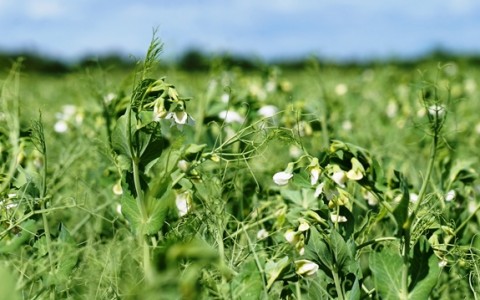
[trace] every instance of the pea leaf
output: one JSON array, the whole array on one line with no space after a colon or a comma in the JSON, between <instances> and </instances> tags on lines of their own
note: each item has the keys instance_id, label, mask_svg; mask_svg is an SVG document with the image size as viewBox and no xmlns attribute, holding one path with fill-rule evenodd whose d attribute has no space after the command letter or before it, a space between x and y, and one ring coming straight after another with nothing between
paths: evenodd
<instances>
[{"instance_id":1,"label":"pea leaf","mask_svg":"<svg viewBox=\"0 0 480 300\"><path fill-rule=\"evenodd\" d=\"M428 299L430 293L436 284L441 270L438 264L438 259L435 255L427 239L423 235L415 245L413 251L413 256L410 268L410 272L412 280L410 284L410 290L413 290L409 296L409 299Z\"/></svg>"},{"instance_id":2,"label":"pea leaf","mask_svg":"<svg viewBox=\"0 0 480 300\"><path fill-rule=\"evenodd\" d=\"M374 252L370 254L369 261L374 281L374 285L376 289L381 296L381 299L390 300L395 300L400 298L408 292L402 289L402 271L403 261L397 250L389 247L385 247L379 252Z\"/></svg>"}]
</instances>

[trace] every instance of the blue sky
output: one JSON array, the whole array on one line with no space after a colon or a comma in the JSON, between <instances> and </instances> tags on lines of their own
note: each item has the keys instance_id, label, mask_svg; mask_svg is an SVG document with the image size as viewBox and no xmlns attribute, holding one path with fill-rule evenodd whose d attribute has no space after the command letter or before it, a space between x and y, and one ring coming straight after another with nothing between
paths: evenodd
<instances>
[{"instance_id":1,"label":"blue sky","mask_svg":"<svg viewBox=\"0 0 480 300\"><path fill-rule=\"evenodd\" d=\"M313 54L323 57L337 59L354 59L397 56L415 56L437 47L463 52L480 52L480 0L405 0L401 1L383 0L230 0L174 0L165 1L143 0L117 0L113 1L89 0L0 0L0 49L26 49L63 58L74 58L87 54L116 51L141 57L147 49L154 28L158 28L158 35L164 43L164 56L171 57L192 46L211 52L220 51L257 56L265 59L300 56Z\"/></svg>"}]
</instances>

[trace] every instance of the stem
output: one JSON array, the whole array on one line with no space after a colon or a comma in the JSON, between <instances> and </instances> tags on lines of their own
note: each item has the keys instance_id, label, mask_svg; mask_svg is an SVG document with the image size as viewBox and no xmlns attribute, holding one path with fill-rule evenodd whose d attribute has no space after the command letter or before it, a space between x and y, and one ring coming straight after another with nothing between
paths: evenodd
<instances>
[{"instance_id":1,"label":"stem","mask_svg":"<svg viewBox=\"0 0 480 300\"><path fill-rule=\"evenodd\" d=\"M379 238L371 240L370 240L361 244L357 246L357 250L358 250L370 245L385 241L394 241L398 239L395 237L381 237L383 238Z\"/></svg>"},{"instance_id":2,"label":"stem","mask_svg":"<svg viewBox=\"0 0 480 300\"><path fill-rule=\"evenodd\" d=\"M140 158L132 142L131 117L131 104L128 108L127 134L127 138L130 149L130 153L132 161L133 176L136 194L137 194L136 201L137 206L141 215L142 223L141 221L142 226L138 232L139 244L141 244L143 248L143 263L144 275L146 279L149 283L153 282L153 269L151 260L150 249L148 242L147 237L144 233L144 225L148 223L148 218L149 218L144 197L144 194L141 186L140 177L140 172L139 168Z\"/></svg>"},{"instance_id":3,"label":"stem","mask_svg":"<svg viewBox=\"0 0 480 300\"><path fill-rule=\"evenodd\" d=\"M410 260L409 253L410 255L411 241L411 228L416 215L423 202L425 198L426 192L434 166L437 150L440 127L435 126L433 134L433 139L430 151L429 161L426 174L420 190L417 202L416 202L412 212L409 216L407 221L403 227L404 231L404 241L403 258L402 281L402 299L408 299L408 280Z\"/></svg>"},{"instance_id":4,"label":"stem","mask_svg":"<svg viewBox=\"0 0 480 300\"><path fill-rule=\"evenodd\" d=\"M334 266L334 270L332 272L336 290L337 290L338 299L340 300L344 300L345 298L343 294L343 292L340 281L338 274L336 268L337 270L336 266Z\"/></svg>"},{"instance_id":5,"label":"stem","mask_svg":"<svg viewBox=\"0 0 480 300\"><path fill-rule=\"evenodd\" d=\"M44 232L46 240L46 243L49 261L50 266L50 270L53 274L54 268L52 246L50 230L48 220L46 215L46 211L42 213L42 217L44 228ZM43 199L42 202L41 206L42 210L45 210L45 202Z\"/></svg>"}]
</instances>

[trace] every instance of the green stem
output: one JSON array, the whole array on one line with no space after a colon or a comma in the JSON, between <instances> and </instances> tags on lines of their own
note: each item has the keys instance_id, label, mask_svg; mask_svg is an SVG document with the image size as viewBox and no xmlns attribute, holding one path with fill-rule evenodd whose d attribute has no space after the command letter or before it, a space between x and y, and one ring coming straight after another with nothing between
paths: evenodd
<instances>
[{"instance_id":1,"label":"green stem","mask_svg":"<svg viewBox=\"0 0 480 300\"><path fill-rule=\"evenodd\" d=\"M407 222L403 225L404 233L404 242L403 259L402 282L402 299L408 299L408 279L410 263L410 256L411 240L411 228L416 215L422 204L425 198L426 192L434 166L437 151L439 130L435 129L433 135L433 139L430 151L429 161L426 174L420 190L417 202L416 202L412 212L409 216Z\"/></svg>"},{"instance_id":2,"label":"green stem","mask_svg":"<svg viewBox=\"0 0 480 300\"><path fill-rule=\"evenodd\" d=\"M50 266L50 270L53 274L54 268L54 262L53 258L51 237L49 225L48 220L45 211L43 214L42 212L42 217L44 229L45 239L46 237L46 243L49 261ZM45 200L42 200L42 202L41 206L42 210L45 210Z\"/></svg>"},{"instance_id":3,"label":"green stem","mask_svg":"<svg viewBox=\"0 0 480 300\"><path fill-rule=\"evenodd\" d=\"M127 138L130 149L130 153L132 161L132 167L135 190L137 195L136 199L136 203L142 218L141 227L138 232L139 242L143 248L143 263L144 275L147 281L147 282L151 283L153 280L153 269L151 259L150 248L147 237L144 232L144 225L148 223L148 218L149 218L147 210L143 191L141 186L140 177L140 172L139 168L140 158L132 142L131 106L130 104L127 114L128 118L127 125Z\"/></svg>"},{"instance_id":4,"label":"green stem","mask_svg":"<svg viewBox=\"0 0 480 300\"><path fill-rule=\"evenodd\" d=\"M338 299L340 300L344 300L345 298L343 294L343 290L341 286L341 285L336 266L334 266L334 270L332 271L333 275L333 276L335 287L337 291Z\"/></svg>"},{"instance_id":5,"label":"green stem","mask_svg":"<svg viewBox=\"0 0 480 300\"><path fill-rule=\"evenodd\" d=\"M371 240L370 240L361 244L357 246L357 250L358 250L370 245L385 241L394 241L398 239L395 237L381 237L383 238L379 238Z\"/></svg>"}]
</instances>

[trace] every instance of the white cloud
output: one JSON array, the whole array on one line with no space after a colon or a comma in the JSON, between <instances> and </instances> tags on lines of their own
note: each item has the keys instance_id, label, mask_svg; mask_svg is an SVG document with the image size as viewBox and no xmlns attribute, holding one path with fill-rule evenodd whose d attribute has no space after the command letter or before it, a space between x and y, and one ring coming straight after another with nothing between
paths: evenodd
<instances>
[{"instance_id":1,"label":"white cloud","mask_svg":"<svg viewBox=\"0 0 480 300\"><path fill-rule=\"evenodd\" d=\"M27 15L35 20L42 19L49 19L61 16L65 14L66 12L65 2L63 2L56 0L29 0L26 6L26 11Z\"/></svg>"}]
</instances>

